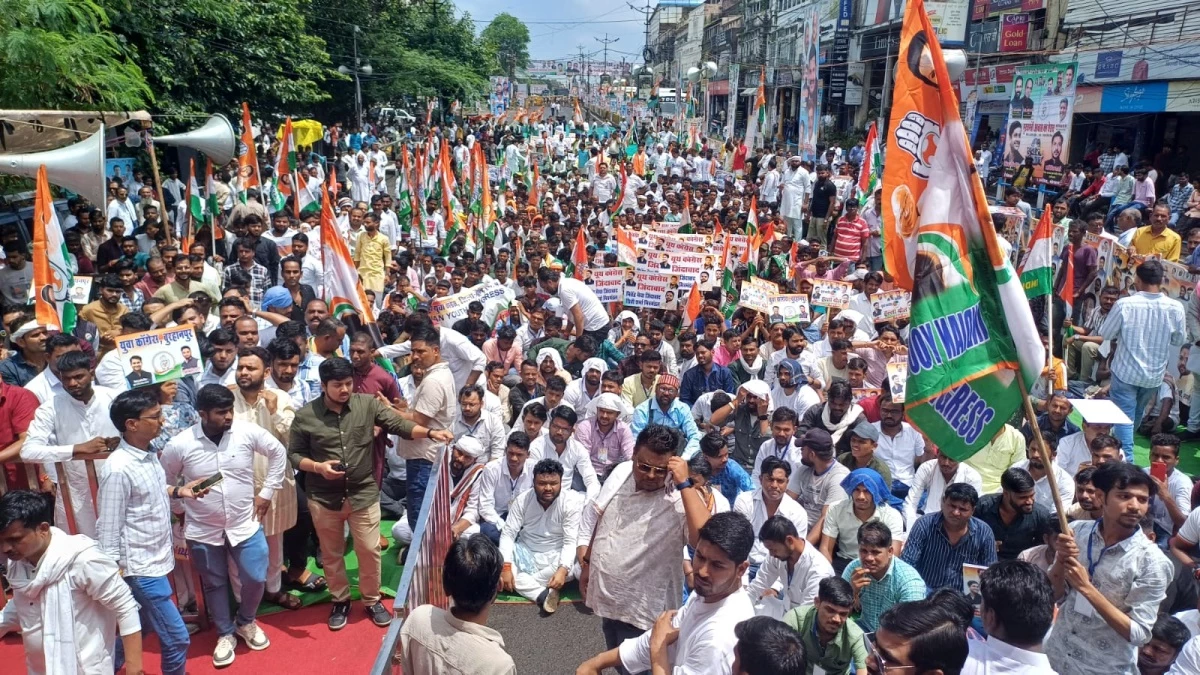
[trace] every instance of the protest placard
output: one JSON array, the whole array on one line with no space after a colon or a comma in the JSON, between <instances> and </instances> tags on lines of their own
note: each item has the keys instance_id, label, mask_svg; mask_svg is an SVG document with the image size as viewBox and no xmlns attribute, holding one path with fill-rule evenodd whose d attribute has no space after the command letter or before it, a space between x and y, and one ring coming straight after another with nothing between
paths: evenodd
<instances>
[{"instance_id":1,"label":"protest placard","mask_svg":"<svg viewBox=\"0 0 1200 675\"><path fill-rule=\"evenodd\" d=\"M626 277L626 273L633 274L633 268L613 267L615 268L599 268L585 270L583 282L591 287L600 301L605 303L621 301L624 284Z\"/></svg>"},{"instance_id":2,"label":"protest placard","mask_svg":"<svg viewBox=\"0 0 1200 675\"><path fill-rule=\"evenodd\" d=\"M776 294L769 297L768 307L769 323L783 322L787 324L806 323L811 322L811 317L808 297L802 294Z\"/></svg>"},{"instance_id":3,"label":"protest placard","mask_svg":"<svg viewBox=\"0 0 1200 675\"><path fill-rule=\"evenodd\" d=\"M669 310L678 308L678 289L669 289L670 276L640 265L635 270L633 277L633 285L628 284L628 279L624 287L624 304L631 308L660 308Z\"/></svg>"},{"instance_id":4,"label":"protest placard","mask_svg":"<svg viewBox=\"0 0 1200 675\"><path fill-rule=\"evenodd\" d=\"M494 324L497 314L516 300L515 291L497 283L485 285L481 284L443 298L434 299L431 303L430 316L436 326L452 326L454 322L467 317L468 305L476 300L485 306L481 320L490 326Z\"/></svg>"},{"instance_id":5,"label":"protest placard","mask_svg":"<svg viewBox=\"0 0 1200 675\"><path fill-rule=\"evenodd\" d=\"M870 296L872 307L872 321L881 322L899 318L906 318L910 315L911 297L911 292L901 289L887 291L881 291Z\"/></svg>"},{"instance_id":6,"label":"protest placard","mask_svg":"<svg viewBox=\"0 0 1200 675\"><path fill-rule=\"evenodd\" d=\"M852 397L853 403L858 404L863 399L882 395L883 390L879 388L854 388L852 391Z\"/></svg>"},{"instance_id":7,"label":"protest placard","mask_svg":"<svg viewBox=\"0 0 1200 675\"><path fill-rule=\"evenodd\" d=\"M891 391L893 402L899 403L905 402L906 383L908 371L906 355L898 354L893 356L886 366L888 385Z\"/></svg>"},{"instance_id":8,"label":"protest placard","mask_svg":"<svg viewBox=\"0 0 1200 675\"><path fill-rule=\"evenodd\" d=\"M190 325L136 333L122 336L117 341L119 359L127 382L130 388L160 383L203 372L198 341L194 328Z\"/></svg>"},{"instance_id":9,"label":"protest placard","mask_svg":"<svg viewBox=\"0 0 1200 675\"><path fill-rule=\"evenodd\" d=\"M853 284L846 282L816 279L812 281L812 290L810 300L811 305L843 309L850 307L850 299L854 295Z\"/></svg>"},{"instance_id":10,"label":"protest placard","mask_svg":"<svg viewBox=\"0 0 1200 675\"><path fill-rule=\"evenodd\" d=\"M779 288L775 283L756 277L750 277L742 282L738 305L744 307L765 313L771 312L770 298L779 294Z\"/></svg>"}]
</instances>

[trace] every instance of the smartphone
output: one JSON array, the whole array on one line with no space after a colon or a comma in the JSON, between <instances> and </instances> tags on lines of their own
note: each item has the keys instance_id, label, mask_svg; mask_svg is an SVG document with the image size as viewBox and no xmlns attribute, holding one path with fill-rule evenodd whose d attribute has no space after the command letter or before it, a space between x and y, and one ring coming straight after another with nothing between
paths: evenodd
<instances>
[{"instance_id":1,"label":"smartphone","mask_svg":"<svg viewBox=\"0 0 1200 675\"><path fill-rule=\"evenodd\" d=\"M197 491L206 490L220 483L223 479L223 476L219 471L192 488Z\"/></svg>"},{"instance_id":2,"label":"smartphone","mask_svg":"<svg viewBox=\"0 0 1200 675\"><path fill-rule=\"evenodd\" d=\"M346 465L342 462L337 462L330 467L334 470L341 472L346 472Z\"/></svg>"},{"instance_id":3,"label":"smartphone","mask_svg":"<svg viewBox=\"0 0 1200 675\"><path fill-rule=\"evenodd\" d=\"M1154 461L1156 462L1151 462L1150 473L1153 477L1165 482L1167 479L1167 468L1166 463Z\"/></svg>"}]
</instances>

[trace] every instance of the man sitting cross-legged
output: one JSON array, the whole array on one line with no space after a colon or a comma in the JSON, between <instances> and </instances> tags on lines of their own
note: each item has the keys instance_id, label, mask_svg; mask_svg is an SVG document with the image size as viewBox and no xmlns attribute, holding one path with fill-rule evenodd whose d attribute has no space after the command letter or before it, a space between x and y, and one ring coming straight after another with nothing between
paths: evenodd
<instances>
[{"instance_id":1,"label":"man sitting cross-legged","mask_svg":"<svg viewBox=\"0 0 1200 675\"><path fill-rule=\"evenodd\" d=\"M542 459L533 467L533 487L516 496L511 502L501 535L499 546L505 562L501 576L501 589L516 592L540 605L545 612L552 613L557 609L561 589L572 576L571 568L575 563L580 514L584 496L575 491L562 489L563 466L555 459Z\"/></svg>"}]
</instances>

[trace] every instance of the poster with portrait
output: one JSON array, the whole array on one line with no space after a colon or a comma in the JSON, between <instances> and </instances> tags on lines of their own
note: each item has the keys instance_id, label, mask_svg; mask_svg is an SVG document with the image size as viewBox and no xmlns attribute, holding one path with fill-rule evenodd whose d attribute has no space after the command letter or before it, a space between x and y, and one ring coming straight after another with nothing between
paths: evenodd
<instances>
[{"instance_id":1,"label":"poster with portrait","mask_svg":"<svg viewBox=\"0 0 1200 675\"><path fill-rule=\"evenodd\" d=\"M1009 106L1003 162L1005 180L1012 181L1019 167L1031 160L1032 176L1027 185L1043 184L1057 187L1063 184L1068 164L1070 139L1075 97L1077 62L1066 62L1023 66L1016 69L1013 82L1013 94Z\"/></svg>"},{"instance_id":2,"label":"poster with portrait","mask_svg":"<svg viewBox=\"0 0 1200 675\"><path fill-rule=\"evenodd\" d=\"M872 321L877 323L890 321L901 318L906 318L910 315L911 295L909 291L901 289L886 291L881 291L870 296L872 308Z\"/></svg>"},{"instance_id":3,"label":"poster with portrait","mask_svg":"<svg viewBox=\"0 0 1200 675\"><path fill-rule=\"evenodd\" d=\"M615 268L593 268L585 270L583 282L591 287L600 301L605 303L621 301L627 271L632 274L632 268L613 267Z\"/></svg>"},{"instance_id":4,"label":"poster with portrait","mask_svg":"<svg viewBox=\"0 0 1200 675\"><path fill-rule=\"evenodd\" d=\"M812 290L810 298L811 305L831 308L844 309L849 308L851 299L855 294L852 283L847 282L815 279L812 282Z\"/></svg>"},{"instance_id":5,"label":"poster with portrait","mask_svg":"<svg viewBox=\"0 0 1200 675\"><path fill-rule=\"evenodd\" d=\"M882 395L883 389L877 388L852 388L852 397L853 403L858 404L865 398L877 397Z\"/></svg>"},{"instance_id":6,"label":"poster with portrait","mask_svg":"<svg viewBox=\"0 0 1200 675\"><path fill-rule=\"evenodd\" d=\"M964 563L962 572L963 584L962 591L978 616L982 601L980 576L988 567L968 563Z\"/></svg>"},{"instance_id":7,"label":"poster with portrait","mask_svg":"<svg viewBox=\"0 0 1200 675\"><path fill-rule=\"evenodd\" d=\"M811 322L811 315L808 296L801 294L776 294L769 297L769 323L804 324Z\"/></svg>"},{"instance_id":8,"label":"poster with portrait","mask_svg":"<svg viewBox=\"0 0 1200 675\"><path fill-rule=\"evenodd\" d=\"M898 354L892 357L886 365L887 381L894 402L901 403L905 402L906 384L908 371L906 355Z\"/></svg>"},{"instance_id":9,"label":"poster with portrait","mask_svg":"<svg viewBox=\"0 0 1200 675\"><path fill-rule=\"evenodd\" d=\"M638 264L631 277L627 271L627 277L623 283L624 293L624 303L626 307L633 308L677 309L679 305L679 288L673 289L669 288L671 277L655 269Z\"/></svg>"},{"instance_id":10,"label":"poster with portrait","mask_svg":"<svg viewBox=\"0 0 1200 675\"><path fill-rule=\"evenodd\" d=\"M779 293L779 288L775 283L756 277L750 277L742 282L738 305L746 308L765 313L770 313L770 298Z\"/></svg>"},{"instance_id":11,"label":"poster with portrait","mask_svg":"<svg viewBox=\"0 0 1200 675\"><path fill-rule=\"evenodd\" d=\"M800 84L798 124L799 154L804 161L817 162L817 144L820 121L820 93L819 80L821 17L819 4L815 3L806 10L801 10L800 21L801 39L798 47L803 65Z\"/></svg>"},{"instance_id":12,"label":"poster with portrait","mask_svg":"<svg viewBox=\"0 0 1200 675\"><path fill-rule=\"evenodd\" d=\"M129 388L135 388L177 379L189 375L202 374L204 366L201 360L199 344L194 327L187 325L148 331L121 336L117 341L119 359Z\"/></svg>"}]
</instances>

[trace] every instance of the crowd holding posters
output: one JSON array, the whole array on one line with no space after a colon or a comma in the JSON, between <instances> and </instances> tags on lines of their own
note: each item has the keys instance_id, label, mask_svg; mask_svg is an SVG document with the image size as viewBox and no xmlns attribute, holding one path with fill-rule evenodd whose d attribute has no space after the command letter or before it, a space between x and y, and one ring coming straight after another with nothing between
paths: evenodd
<instances>
[{"instance_id":1,"label":"crowd holding posters","mask_svg":"<svg viewBox=\"0 0 1200 675\"><path fill-rule=\"evenodd\" d=\"M483 304L484 308L481 320L489 325L493 325L498 314L514 301L516 296L513 290L497 284L490 284L466 288L458 293L441 298L434 299L431 304L430 317L437 326L451 326L457 321L467 317L468 308L471 302L477 301Z\"/></svg>"},{"instance_id":2,"label":"crowd holding posters","mask_svg":"<svg viewBox=\"0 0 1200 675\"><path fill-rule=\"evenodd\" d=\"M624 285L624 304L631 308L663 308L669 310L678 309L680 290L677 283L671 288L672 276L647 266L639 265L632 270L635 274L627 270L627 279Z\"/></svg>"},{"instance_id":3,"label":"crowd holding posters","mask_svg":"<svg viewBox=\"0 0 1200 675\"><path fill-rule=\"evenodd\" d=\"M121 364L126 380L131 388L155 384L203 372L203 364L200 359L200 349L194 327L188 326L165 328L122 336L117 342Z\"/></svg>"},{"instance_id":4,"label":"crowd holding posters","mask_svg":"<svg viewBox=\"0 0 1200 675\"><path fill-rule=\"evenodd\" d=\"M1016 70L1006 132L1006 143L1003 162L1005 179L1012 179L1018 166L1032 158L1033 172L1031 184L1062 185L1069 154L1069 145L1074 104L1077 63L1071 62L1023 66Z\"/></svg>"},{"instance_id":5,"label":"crowd holding posters","mask_svg":"<svg viewBox=\"0 0 1200 675\"><path fill-rule=\"evenodd\" d=\"M895 319L908 318L910 311L911 293L902 289L887 291L881 291L871 296L872 312L872 321L877 322L891 321Z\"/></svg>"},{"instance_id":6,"label":"crowd holding posters","mask_svg":"<svg viewBox=\"0 0 1200 675\"><path fill-rule=\"evenodd\" d=\"M845 282L815 279L812 282L812 290L810 299L811 305L842 309L849 308L851 299L855 294L852 283Z\"/></svg>"},{"instance_id":7,"label":"crowd holding posters","mask_svg":"<svg viewBox=\"0 0 1200 675\"><path fill-rule=\"evenodd\" d=\"M601 268L588 269L584 271L583 282L591 287L601 302L620 302L623 295L623 289L627 275L632 275L633 269L620 267L608 268Z\"/></svg>"}]
</instances>

